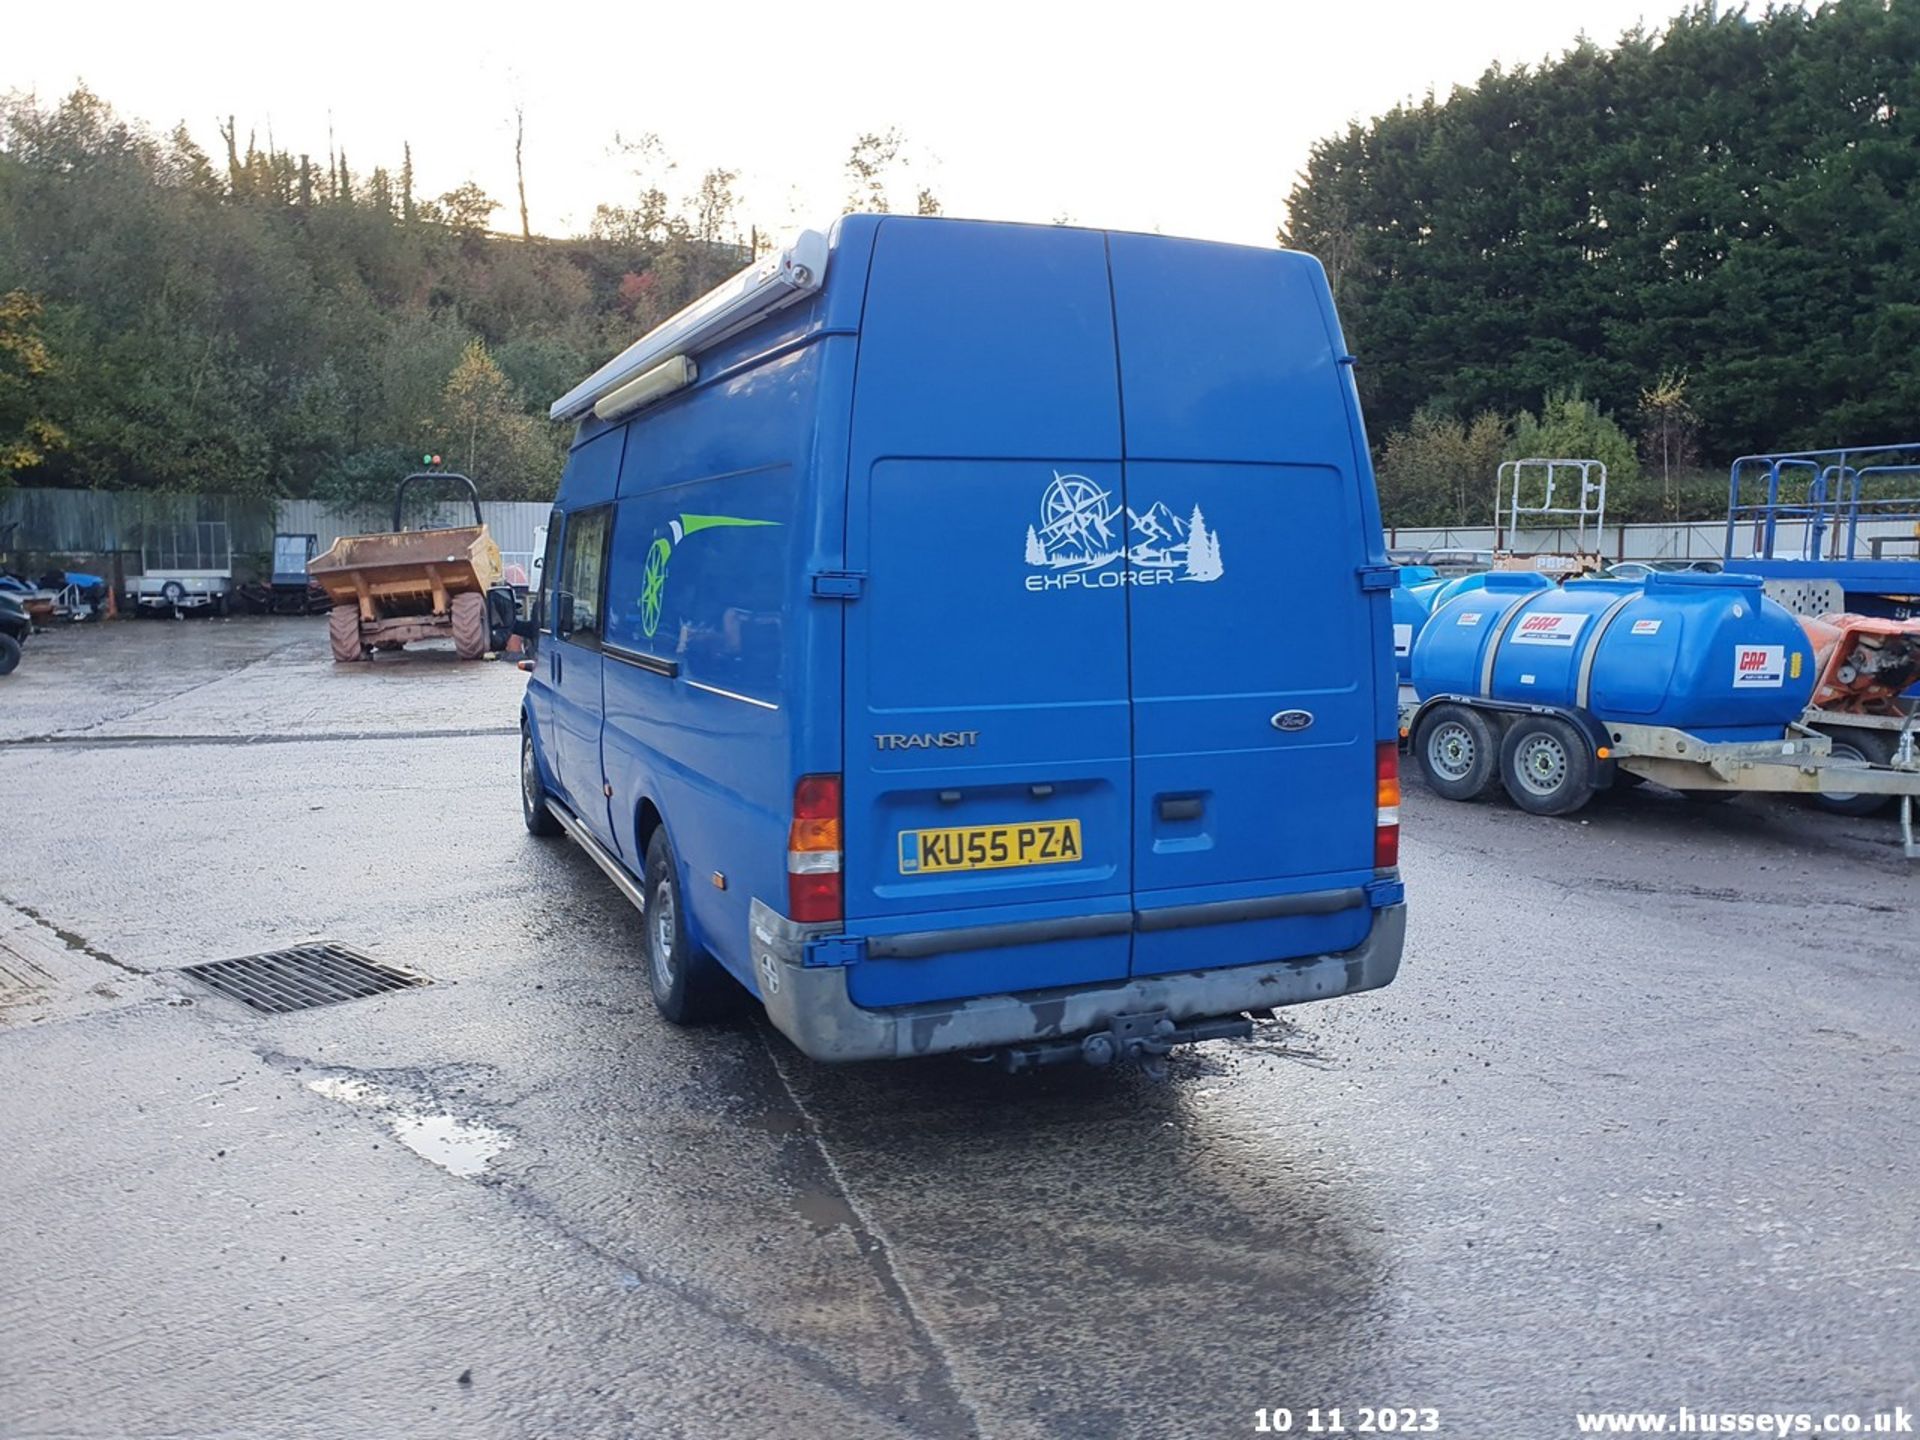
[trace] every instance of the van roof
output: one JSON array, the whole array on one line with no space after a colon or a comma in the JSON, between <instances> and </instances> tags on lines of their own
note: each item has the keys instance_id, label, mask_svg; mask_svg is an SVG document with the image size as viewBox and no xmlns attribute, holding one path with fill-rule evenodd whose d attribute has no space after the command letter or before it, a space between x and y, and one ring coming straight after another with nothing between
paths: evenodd
<instances>
[{"instance_id":1,"label":"van roof","mask_svg":"<svg viewBox=\"0 0 1920 1440\"><path fill-rule=\"evenodd\" d=\"M845 221L857 217L844 215L826 230L802 230L789 246L750 264L643 335L550 405L550 420L583 420L611 392L680 357L693 358L772 314L821 291L827 284L830 255ZM976 225L996 228L1091 229L1110 234L1129 233L1092 227L1073 227L937 217L873 216L860 219L933 225ZM1231 249L1267 249L1200 240Z\"/></svg>"}]
</instances>

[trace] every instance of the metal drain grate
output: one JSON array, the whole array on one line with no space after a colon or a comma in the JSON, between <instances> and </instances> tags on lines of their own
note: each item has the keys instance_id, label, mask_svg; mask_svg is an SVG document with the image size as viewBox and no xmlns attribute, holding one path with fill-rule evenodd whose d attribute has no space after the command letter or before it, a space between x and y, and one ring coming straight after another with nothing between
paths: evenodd
<instances>
[{"instance_id":1,"label":"metal drain grate","mask_svg":"<svg viewBox=\"0 0 1920 1440\"><path fill-rule=\"evenodd\" d=\"M179 972L261 1013L278 1014L318 1007L430 984L430 978L389 967L338 944L323 942L239 958L184 967Z\"/></svg>"}]
</instances>

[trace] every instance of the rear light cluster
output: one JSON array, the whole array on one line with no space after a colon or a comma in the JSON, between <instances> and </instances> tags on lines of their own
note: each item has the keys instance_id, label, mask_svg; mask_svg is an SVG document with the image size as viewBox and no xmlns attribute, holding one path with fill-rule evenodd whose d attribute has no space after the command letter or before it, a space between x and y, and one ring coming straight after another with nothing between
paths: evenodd
<instances>
[{"instance_id":1,"label":"rear light cluster","mask_svg":"<svg viewBox=\"0 0 1920 1440\"><path fill-rule=\"evenodd\" d=\"M841 814L841 778L837 775L802 776L795 788L787 858L789 919L802 923L839 922L843 915L843 856Z\"/></svg>"},{"instance_id":2,"label":"rear light cluster","mask_svg":"<svg viewBox=\"0 0 1920 1440\"><path fill-rule=\"evenodd\" d=\"M1393 741L1378 745L1376 755L1376 821L1374 863L1376 869L1395 869L1398 863L1400 786L1398 747Z\"/></svg>"}]
</instances>

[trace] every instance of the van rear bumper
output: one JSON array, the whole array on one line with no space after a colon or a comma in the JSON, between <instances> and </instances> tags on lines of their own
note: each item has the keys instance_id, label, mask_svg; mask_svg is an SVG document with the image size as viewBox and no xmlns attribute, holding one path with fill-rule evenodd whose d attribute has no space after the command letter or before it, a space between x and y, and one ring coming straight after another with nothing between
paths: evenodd
<instances>
[{"instance_id":1,"label":"van rear bumper","mask_svg":"<svg viewBox=\"0 0 1920 1440\"><path fill-rule=\"evenodd\" d=\"M845 965L805 965L806 944L834 927L798 925L755 899L750 922L755 977L769 1018L801 1051L821 1062L886 1059L994 1049L1074 1036L1108 1027L1117 1016L1162 1010L1178 1024L1255 1010L1298 1004L1383 987L1394 979L1401 961L1405 930L1405 903L1377 908L1367 937L1353 949L1325 955L1217 969L1160 974L1108 984L975 997L883 1009L862 1008L850 998Z\"/></svg>"}]
</instances>

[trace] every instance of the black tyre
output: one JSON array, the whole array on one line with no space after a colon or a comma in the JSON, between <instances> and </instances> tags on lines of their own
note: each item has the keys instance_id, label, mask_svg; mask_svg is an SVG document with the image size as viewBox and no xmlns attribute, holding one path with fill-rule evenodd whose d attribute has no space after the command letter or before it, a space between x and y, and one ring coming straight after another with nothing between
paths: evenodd
<instances>
[{"instance_id":1,"label":"black tyre","mask_svg":"<svg viewBox=\"0 0 1920 1440\"><path fill-rule=\"evenodd\" d=\"M451 632L457 657L463 660L477 660L487 653L489 636L486 602L484 596L471 592L463 592L453 596L450 603Z\"/></svg>"},{"instance_id":2,"label":"black tyre","mask_svg":"<svg viewBox=\"0 0 1920 1440\"><path fill-rule=\"evenodd\" d=\"M0 676L11 674L19 665L23 653L21 643L11 635L0 634Z\"/></svg>"},{"instance_id":3,"label":"black tyre","mask_svg":"<svg viewBox=\"0 0 1920 1440\"><path fill-rule=\"evenodd\" d=\"M1592 767L1586 742L1570 723L1553 716L1527 716L1513 722L1500 748L1500 777L1511 799L1520 808L1534 814L1555 816L1572 813L1585 805L1593 794Z\"/></svg>"},{"instance_id":4,"label":"black tyre","mask_svg":"<svg viewBox=\"0 0 1920 1440\"><path fill-rule=\"evenodd\" d=\"M732 1009L742 993L712 957L691 943L687 934L676 860L664 828L657 829L648 845L643 882L647 905L643 928L649 980L654 1002L662 1016L675 1025L688 1025L716 1018Z\"/></svg>"},{"instance_id":5,"label":"black tyre","mask_svg":"<svg viewBox=\"0 0 1920 1440\"><path fill-rule=\"evenodd\" d=\"M347 604L331 608L329 616L329 640L333 659L338 663L353 663L367 658L362 638L358 605Z\"/></svg>"},{"instance_id":6,"label":"black tyre","mask_svg":"<svg viewBox=\"0 0 1920 1440\"><path fill-rule=\"evenodd\" d=\"M549 837L561 833L562 826L546 805L546 795L530 730L523 726L520 766L523 821L528 832L536 836Z\"/></svg>"},{"instance_id":7,"label":"black tyre","mask_svg":"<svg viewBox=\"0 0 1920 1440\"><path fill-rule=\"evenodd\" d=\"M1832 741L1832 753L1835 758L1870 764L1886 764L1892 758L1894 741L1886 732L1851 727L1836 726L1820 728ZM1841 792L1821 794L1816 797L1817 804L1828 812L1848 816L1870 816L1879 813L1892 803L1892 797L1882 794Z\"/></svg>"},{"instance_id":8,"label":"black tyre","mask_svg":"<svg viewBox=\"0 0 1920 1440\"><path fill-rule=\"evenodd\" d=\"M1429 787L1446 799L1470 802L1486 796L1498 781L1499 738L1494 724L1483 714L1464 705L1440 705L1423 717L1414 738L1414 752Z\"/></svg>"}]
</instances>

